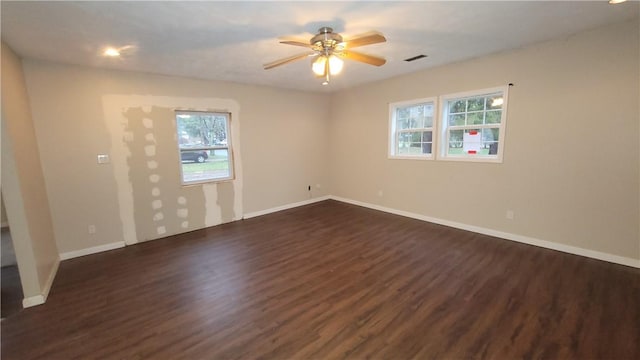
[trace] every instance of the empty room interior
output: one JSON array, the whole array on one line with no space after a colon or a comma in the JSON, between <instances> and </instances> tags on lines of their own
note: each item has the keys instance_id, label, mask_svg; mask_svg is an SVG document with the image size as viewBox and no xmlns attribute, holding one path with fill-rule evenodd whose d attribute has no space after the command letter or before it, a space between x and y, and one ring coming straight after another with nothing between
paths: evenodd
<instances>
[{"instance_id":1,"label":"empty room interior","mask_svg":"<svg viewBox=\"0 0 640 360\"><path fill-rule=\"evenodd\" d=\"M390 1L30 2L1 1L2 198L2 289L1 354L3 359L186 359L465 358L640 359L640 5L638 1L394 2Z\"/></svg>"}]
</instances>

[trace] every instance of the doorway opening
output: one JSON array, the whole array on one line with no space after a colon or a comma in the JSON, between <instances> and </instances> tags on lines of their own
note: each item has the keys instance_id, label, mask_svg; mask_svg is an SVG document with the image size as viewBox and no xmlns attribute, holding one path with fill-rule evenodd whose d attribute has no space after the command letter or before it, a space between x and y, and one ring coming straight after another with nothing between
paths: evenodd
<instances>
[{"instance_id":1,"label":"doorway opening","mask_svg":"<svg viewBox=\"0 0 640 360\"><path fill-rule=\"evenodd\" d=\"M22 302L24 296L19 273L12 239L8 223L3 199L0 196L1 208L1 214L0 261L0 316L3 319L16 314L23 309Z\"/></svg>"}]
</instances>

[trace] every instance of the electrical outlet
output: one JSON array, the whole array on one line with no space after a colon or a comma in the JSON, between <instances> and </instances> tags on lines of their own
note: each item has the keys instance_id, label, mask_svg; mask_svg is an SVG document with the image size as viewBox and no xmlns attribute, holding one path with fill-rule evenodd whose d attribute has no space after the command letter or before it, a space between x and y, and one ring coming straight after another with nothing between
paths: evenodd
<instances>
[{"instance_id":1,"label":"electrical outlet","mask_svg":"<svg viewBox=\"0 0 640 360\"><path fill-rule=\"evenodd\" d=\"M514 219L514 215L515 215L513 210L507 210L506 214L506 218L510 220L513 220Z\"/></svg>"},{"instance_id":2,"label":"electrical outlet","mask_svg":"<svg viewBox=\"0 0 640 360\"><path fill-rule=\"evenodd\" d=\"M96 233L96 229L95 225L89 225L88 228L88 233L90 234L94 234Z\"/></svg>"},{"instance_id":3,"label":"electrical outlet","mask_svg":"<svg viewBox=\"0 0 640 360\"><path fill-rule=\"evenodd\" d=\"M377 192L378 197L383 197L384 194L382 190L378 190L378 194Z\"/></svg>"}]
</instances>

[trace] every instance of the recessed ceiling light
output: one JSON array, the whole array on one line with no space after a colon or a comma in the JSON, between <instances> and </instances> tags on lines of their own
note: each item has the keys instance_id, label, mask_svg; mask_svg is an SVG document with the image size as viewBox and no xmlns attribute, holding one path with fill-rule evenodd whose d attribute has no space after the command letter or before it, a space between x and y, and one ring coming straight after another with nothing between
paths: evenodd
<instances>
[{"instance_id":1,"label":"recessed ceiling light","mask_svg":"<svg viewBox=\"0 0 640 360\"><path fill-rule=\"evenodd\" d=\"M626 0L609 0L609 4L617 4L622 3L628 1Z\"/></svg>"},{"instance_id":2,"label":"recessed ceiling light","mask_svg":"<svg viewBox=\"0 0 640 360\"><path fill-rule=\"evenodd\" d=\"M136 49L136 45L125 45L127 46L115 47L109 46L107 47L103 47L100 54L103 56L113 58L128 57L126 56L130 55L134 53Z\"/></svg>"},{"instance_id":3,"label":"recessed ceiling light","mask_svg":"<svg viewBox=\"0 0 640 360\"><path fill-rule=\"evenodd\" d=\"M104 49L103 55L109 57L116 57L120 56L120 52L118 49L111 47Z\"/></svg>"}]
</instances>

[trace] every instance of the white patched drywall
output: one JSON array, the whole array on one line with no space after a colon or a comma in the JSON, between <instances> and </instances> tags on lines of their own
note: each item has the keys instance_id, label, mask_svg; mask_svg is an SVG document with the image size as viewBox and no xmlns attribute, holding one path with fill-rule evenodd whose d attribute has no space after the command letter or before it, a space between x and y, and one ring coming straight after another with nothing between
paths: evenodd
<instances>
[{"instance_id":1,"label":"white patched drywall","mask_svg":"<svg viewBox=\"0 0 640 360\"><path fill-rule=\"evenodd\" d=\"M240 151L240 108L236 101L227 99L132 95L121 95L104 95L102 99L105 124L111 139L111 162L117 187L119 211L123 232L122 236L126 244L134 244L140 241L166 236L241 219L243 214L242 185L242 159ZM212 111L224 111L232 114L231 129L235 178L231 181L223 183L208 183L184 186L175 181L163 184L162 179L168 176L159 164L171 160L158 156L157 130L162 126L165 136L168 130L173 132L173 143L162 142L162 146L172 148L178 154L175 132L175 119L162 119L160 123L150 115L155 108L175 110ZM143 145L145 162L140 167L145 167L146 183L132 176L133 171L141 171L131 160L133 155L129 144L138 140L143 141ZM136 180L138 189L147 186L152 199L148 205L153 212L147 219L136 216L145 205L135 198L140 191L133 191ZM141 121L143 132L130 130L132 120L125 115L131 109L140 109L146 114ZM232 190L232 203L219 203L218 194L224 186ZM190 209L189 197L204 197L204 209ZM224 207L231 207L233 216L223 217ZM170 212L166 210L168 204L163 204L163 199L177 209ZM204 214L204 221L194 221L191 217ZM177 162L169 168L178 171Z\"/></svg>"}]
</instances>

